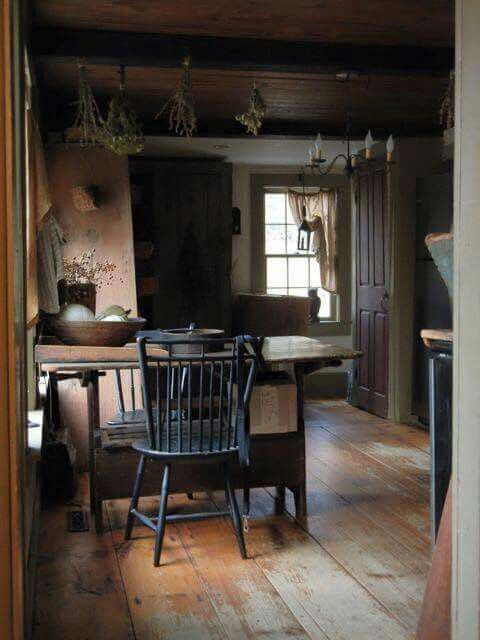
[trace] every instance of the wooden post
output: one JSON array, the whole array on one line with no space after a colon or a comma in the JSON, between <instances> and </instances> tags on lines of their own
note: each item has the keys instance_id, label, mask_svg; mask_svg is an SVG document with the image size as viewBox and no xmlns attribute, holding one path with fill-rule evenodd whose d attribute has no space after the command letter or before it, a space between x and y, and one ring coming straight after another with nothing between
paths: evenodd
<instances>
[{"instance_id":1,"label":"wooden post","mask_svg":"<svg viewBox=\"0 0 480 640\"><path fill-rule=\"evenodd\" d=\"M11 640L22 640L27 636L24 626L24 572L25 566L22 512L22 492L23 462L25 449L24 434L26 426L25 377L25 356L24 351L25 333L24 287L23 213L24 209L23 124L24 120L22 83L23 73L23 47L21 43L20 17L21 3L10 0L0 0L0 146L0 439L0 614L2 637Z\"/></svg>"},{"instance_id":2,"label":"wooden post","mask_svg":"<svg viewBox=\"0 0 480 640\"><path fill-rule=\"evenodd\" d=\"M478 179L480 162L480 94L479 90L480 72L480 5L478 0L457 0L456 7L455 141L454 232L454 302L453 325L454 332L453 393L453 467L452 471L453 525L452 616L452 637L456 640L467 640L480 637L480 464L480 423L478 382L480 378L480 344L477 321L480 316L480 297L478 293L478 283L480 231L480 183Z\"/></svg>"},{"instance_id":3,"label":"wooden post","mask_svg":"<svg viewBox=\"0 0 480 640\"><path fill-rule=\"evenodd\" d=\"M451 571L452 551L451 547L452 539L452 512L451 489L449 489L444 508L427 584L417 633L416 640L450 640L451 636Z\"/></svg>"}]
</instances>

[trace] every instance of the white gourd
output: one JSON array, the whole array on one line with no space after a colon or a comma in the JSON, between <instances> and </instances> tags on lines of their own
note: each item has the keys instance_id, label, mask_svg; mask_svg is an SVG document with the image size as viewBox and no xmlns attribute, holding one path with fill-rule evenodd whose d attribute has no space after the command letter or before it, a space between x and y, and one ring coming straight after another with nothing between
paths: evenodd
<instances>
[{"instance_id":1,"label":"white gourd","mask_svg":"<svg viewBox=\"0 0 480 640\"><path fill-rule=\"evenodd\" d=\"M90 321L95 319L94 313L87 307L80 304L73 303L67 305L60 311L58 315L58 319L65 321Z\"/></svg>"},{"instance_id":2,"label":"white gourd","mask_svg":"<svg viewBox=\"0 0 480 640\"><path fill-rule=\"evenodd\" d=\"M121 322L125 321L125 318L121 316L112 314L104 317L100 320L103 322Z\"/></svg>"}]
</instances>

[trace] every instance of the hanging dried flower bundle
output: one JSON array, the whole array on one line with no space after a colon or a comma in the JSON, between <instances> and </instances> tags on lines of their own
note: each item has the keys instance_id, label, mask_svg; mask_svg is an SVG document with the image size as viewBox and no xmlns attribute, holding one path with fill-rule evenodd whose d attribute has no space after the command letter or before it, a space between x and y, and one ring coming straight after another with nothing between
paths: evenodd
<instances>
[{"instance_id":1,"label":"hanging dried flower bundle","mask_svg":"<svg viewBox=\"0 0 480 640\"><path fill-rule=\"evenodd\" d=\"M118 94L111 99L106 120L99 131L98 138L103 146L118 155L125 155L136 154L142 151L144 146L144 139L142 131L142 127L135 112L130 107L127 100L125 88L125 71L123 66L120 70L120 81Z\"/></svg>"},{"instance_id":2,"label":"hanging dried flower bundle","mask_svg":"<svg viewBox=\"0 0 480 640\"><path fill-rule=\"evenodd\" d=\"M93 283L99 288L105 285L110 285L113 278L112 274L118 267L109 260L100 261L96 261L94 256L95 250L90 250L83 253L70 259L63 258L64 270L64 277L67 285L71 286L86 283Z\"/></svg>"},{"instance_id":3,"label":"hanging dried flower bundle","mask_svg":"<svg viewBox=\"0 0 480 640\"><path fill-rule=\"evenodd\" d=\"M266 104L259 90L254 83L250 96L247 111L244 113L236 116L236 120L238 121L246 127L248 133L252 133L254 135L258 135L262 125L267 109Z\"/></svg>"},{"instance_id":4,"label":"hanging dried flower bundle","mask_svg":"<svg viewBox=\"0 0 480 640\"><path fill-rule=\"evenodd\" d=\"M91 88L87 79L85 66L79 63L79 74L78 97L76 104L76 114L73 129L74 138L79 141L81 146L92 146L96 144L99 130L102 124L102 118Z\"/></svg>"},{"instance_id":5,"label":"hanging dried flower bundle","mask_svg":"<svg viewBox=\"0 0 480 640\"><path fill-rule=\"evenodd\" d=\"M155 115L156 119L161 118L164 112L168 110L169 116L169 129L179 135L191 136L197 128L197 119L195 113L193 92L192 91L190 70L191 68L191 56L186 56L182 63L182 76L178 87L165 104L161 111Z\"/></svg>"},{"instance_id":6,"label":"hanging dried flower bundle","mask_svg":"<svg viewBox=\"0 0 480 640\"><path fill-rule=\"evenodd\" d=\"M447 129L451 129L454 125L454 80L455 76L454 71L451 71L447 88L440 110L440 123Z\"/></svg>"}]
</instances>

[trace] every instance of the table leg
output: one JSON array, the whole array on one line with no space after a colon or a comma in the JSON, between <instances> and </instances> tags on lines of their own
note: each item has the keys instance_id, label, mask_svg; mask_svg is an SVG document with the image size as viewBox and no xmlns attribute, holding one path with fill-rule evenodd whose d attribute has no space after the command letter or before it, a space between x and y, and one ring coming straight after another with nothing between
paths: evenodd
<instances>
[{"instance_id":1,"label":"table leg","mask_svg":"<svg viewBox=\"0 0 480 640\"><path fill-rule=\"evenodd\" d=\"M301 519L306 517L307 513L307 504L306 487L306 483L304 482L298 486L291 488L294 496L295 508L295 513L296 519Z\"/></svg>"},{"instance_id":2,"label":"table leg","mask_svg":"<svg viewBox=\"0 0 480 640\"><path fill-rule=\"evenodd\" d=\"M276 486L275 505L275 514L280 515L284 513L285 507L285 486Z\"/></svg>"},{"instance_id":3,"label":"table leg","mask_svg":"<svg viewBox=\"0 0 480 640\"><path fill-rule=\"evenodd\" d=\"M304 412L304 388L305 368L303 364L295 364L295 377L297 389L297 429L299 434L301 434L303 442L303 454L302 477L300 483L296 486L291 488L294 495L296 518L300 519L306 517L307 513L306 486L306 474L305 435Z\"/></svg>"},{"instance_id":4,"label":"table leg","mask_svg":"<svg viewBox=\"0 0 480 640\"><path fill-rule=\"evenodd\" d=\"M88 425L88 459L89 479L90 501L90 512L95 516L96 525L98 525L99 518L101 522L101 513L97 513L101 508L101 504L99 509L96 501L95 480L94 435L95 437L95 431L99 426L100 419L99 414L99 394L98 371L88 371L83 374L82 386L86 387L87 391Z\"/></svg>"}]
</instances>

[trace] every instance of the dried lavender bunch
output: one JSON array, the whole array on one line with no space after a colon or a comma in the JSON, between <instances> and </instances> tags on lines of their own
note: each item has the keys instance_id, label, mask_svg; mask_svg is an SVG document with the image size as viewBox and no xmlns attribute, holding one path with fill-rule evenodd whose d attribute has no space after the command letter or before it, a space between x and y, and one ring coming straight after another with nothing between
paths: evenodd
<instances>
[{"instance_id":1,"label":"dried lavender bunch","mask_svg":"<svg viewBox=\"0 0 480 640\"><path fill-rule=\"evenodd\" d=\"M79 65L79 74L78 99L76 103L76 114L73 128L79 132L79 139L80 145L85 147L96 145L99 130L102 124L102 118L91 88L88 82L84 65Z\"/></svg>"},{"instance_id":2,"label":"dried lavender bunch","mask_svg":"<svg viewBox=\"0 0 480 640\"><path fill-rule=\"evenodd\" d=\"M267 109L266 104L258 88L254 83L250 96L247 111L242 114L236 116L236 120L238 121L246 127L248 133L252 133L254 135L258 135L262 125Z\"/></svg>"},{"instance_id":3,"label":"dried lavender bunch","mask_svg":"<svg viewBox=\"0 0 480 640\"><path fill-rule=\"evenodd\" d=\"M120 71L120 82L118 94L112 98L109 104L109 108L107 118L98 132L98 139L104 147L118 155L127 155L136 154L142 151L144 147L144 137L142 131L142 127L135 112L130 107L126 96L125 83L125 72L123 66Z\"/></svg>"},{"instance_id":4,"label":"dried lavender bunch","mask_svg":"<svg viewBox=\"0 0 480 640\"><path fill-rule=\"evenodd\" d=\"M447 129L454 127L454 83L455 75L454 71L451 71L450 74L448 86L444 97L442 103L440 110L440 123Z\"/></svg>"},{"instance_id":5,"label":"dried lavender bunch","mask_svg":"<svg viewBox=\"0 0 480 640\"><path fill-rule=\"evenodd\" d=\"M169 130L174 132L178 135L184 135L189 138L197 128L197 119L195 113L194 100L191 83L191 76L190 72L191 66L191 57L187 55L182 62L182 76L178 87L165 104L159 113L156 114L155 119L160 119L165 111L169 111Z\"/></svg>"}]
</instances>

